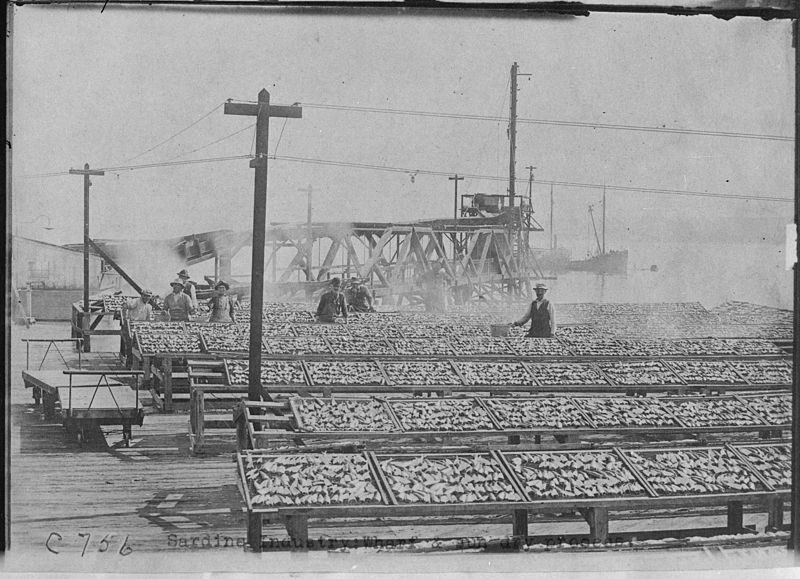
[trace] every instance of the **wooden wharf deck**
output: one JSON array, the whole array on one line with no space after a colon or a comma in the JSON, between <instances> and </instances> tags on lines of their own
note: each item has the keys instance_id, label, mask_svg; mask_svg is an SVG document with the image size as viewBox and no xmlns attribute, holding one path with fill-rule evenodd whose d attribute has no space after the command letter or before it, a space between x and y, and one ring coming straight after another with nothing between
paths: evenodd
<instances>
[{"instance_id":1,"label":"wooden wharf deck","mask_svg":"<svg viewBox=\"0 0 800 579\"><path fill-rule=\"evenodd\" d=\"M200 551L205 547L191 540L205 536L231 538L230 552L238 551L246 538L247 518L237 486L237 473L233 453L208 446L202 459L190 454L186 414L166 415L158 413L144 400L146 419L142 427L135 430L130 449L124 447L119 426L97 426L97 435L82 446L64 436L61 424L41 418L20 378L25 356L23 347L12 342L10 443L11 549L49 556L44 545L53 532L62 535L61 549L79 553L84 541L77 533L91 533L93 548L106 534L115 534L110 548L119 549L125 536L134 553L151 552ZM411 537L439 539L508 535L511 519L508 515L481 515L420 520L403 527L373 518L357 520L308 521L310 538L326 536L352 539L351 544L379 529L381 537L400 541ZM655 528L666 529L673 535L700 534L693 529L723 529L728 525L725 507L684 512L668 511L643 517L635 512L613 518L608 531L612 536L633 535L644 537ZM538 534L555 537L586 536L587 524L580 516L570 513L562 518L547 514L530 516ZM287 533L282 521L262 525L262 534L266 547L272 538L277 548L286 549ZM767 515L743 506L743 525L763 529L767 523ZM116 356L101 352L86 354L86 367L108 367ZM54 331L43 324L31 331ZM176 540L187 542L178 547Z\"/></svg>"}]
</instances>

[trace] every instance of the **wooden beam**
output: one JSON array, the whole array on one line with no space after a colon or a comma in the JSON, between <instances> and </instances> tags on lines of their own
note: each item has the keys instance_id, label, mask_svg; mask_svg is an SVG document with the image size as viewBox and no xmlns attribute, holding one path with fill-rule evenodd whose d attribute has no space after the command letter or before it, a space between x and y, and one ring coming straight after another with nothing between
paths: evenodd
<instances>
[{"instance_id":1,"label":"wooden beam","mask_svg":"<svg viewBox=\"0 0 800 579\"><path fill-rule=\"evenodd\" d=\"M430 268L426 253L423 248L420 236L414 229L409 236L410 242L410 248L413 255L414 254L426 272Z\"/></svg>"},{"instance_id":2,"label":"wooden beam","mask_svg":"<svg viewBox=\"0 0 800 579\"><path fill-rule=\"evenodd\" d=\"M376 266L382 257L382 252L393 236L391 229L386 229L371 250L369 258L364 265L365 275L369 275Z\"/></svg>"},{"instance_id":3,"label":"wooden beam","mask_svg":"<svg viewBox=\"0 0 800 579\"><path fill-rule=\"evenodd\" d=\"M326 255L317 275L317 281L322 281L324 276L328 273L341 245L341 238L332 239L332 243Z\"/></svg>"},{"instance_id":4,"label":"wooden beam","mask_svg":"<svg viewBox=\"0 0 800 579\"><path fill-rule=\"evenodd\" d=\"M590 540L605 544L608 540L609 528L608 507L591 507L586 510L586 517L590 530Z\"/></svg>"},{"instance_id":5,"label":"wooden beam","mask_svg":"<svg viewBox=\"0 0 800 579\"><path fill-rule=\"evenodd\" d=\"M292 273L296 271L303 271L299 266L300 262L303 256L301 250L298 249L295 255L292 260L282 274L279 280L279 283L287 282Z\"/></svg>"},{"instance_id":6,"label":"wooden beam","mask_svg":"<svg viewBox=\"0 0 800 579\"><path fill-rule=\"evenodd\" d=\"M350 236L346 236L344 239L347 251L351 259L358 274L358 278L365 278L366 274L354 247Z\"/></svg>"},{"instance_id":7,"label":"wooden beam","mask_svg":"<svg viewBox=\"0 0 800 579\"><path fill-rule=\"evenodd\" d=\"M743 529L743 503L740 501L729 501L727 507L727 529L729 533L734 534L740 533Z\"/></svg>"},{"instance_id":8,"label":"wooden beam","mask_svg":"<svg viewBox=\"0 0 800 579\"><path fill-rule=\"evenodd\" d=\"M92 240L88 239L89 244L104 260L110 264L115 271L117 271L134 290L141 294L142 289L115 261Z\"/></svg>"},{"instance_id":9,"label":"wooden beam","mask_svg":"<svg viewBox=\"0 0 800 579\"><path fill-rule=\"evenodd\" d=\"M526 540L528 535L528 509L514 509L513 512L512 535L523 540Z\"/></svg>"},{"instance_id":10,"label":"wooden beam","mask_svg":"<svg viewBox=\"0 0 800 579\"><path fill-rule=\"evenodd\" d=\"M251 550L255 552L262 552L262 539L263 527L262 514L258 512L248 512L247 538L247 542Z\"/></svg>"},{"instance_id":11,"label":"wooden beam","mask_svg":"<svg viewBox=\"0 0 800 579\"><path fill-rule=\"evenodd\" d=\"M309 541L308 530L308 515L289 515L285 517L285 525L293 546L296 549L304 550L308 548Z\"/></svg>"},{"instance_id":12,"label":"wooden beam","mask_svg":"<svg viewBox=\"0 0 800 579\"><path fill-rule=\"evenodd\" d=\"M259 104L239 103L229 102L224 104L224 114L246 116L257 116L259 112ZM269 117L302 118L302 107L293 105L291 106L276 105L268 104L268 111Z\"/></svg>"}]
</instances>

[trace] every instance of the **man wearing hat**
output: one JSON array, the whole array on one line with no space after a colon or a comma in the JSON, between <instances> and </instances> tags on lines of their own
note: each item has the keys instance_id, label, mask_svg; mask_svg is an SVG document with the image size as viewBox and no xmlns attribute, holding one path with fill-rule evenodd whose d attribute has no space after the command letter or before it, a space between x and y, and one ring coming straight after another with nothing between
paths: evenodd
<instances>
[{"instance_id":1,"label":"man wearing hat","mask_svg":"<svg viewBox=\"0 0 800 579\"><path fill-rule=\"evenodd\" d=\"M543 283L537 283L535 287L536 298L523 318L513 323L514 326L522 326L529 320L531 320L531 325L526 337L530 337L549 338L553 337L556 331L556 321L554 308L550 301L544 298L548 287Z\"/></svg>"},{"instance_id":2,"label":"man wearing hat","mask_svg":"<svg viewBox=\"0 0 800 579\"><path fill-rule=\"evenodd\" d=\"M191 280L187 270L183 269L177 273L178 278L183 282L184 286L183 290L190 298L192 302L193 307L197 307L198 303L196 293L196 283Z\"/></svg>"},{"instance_id":3,"label":"man wearing hat","mask_svg":"<svg viewBox=\"0 0 800 579\"><path fill-rule=\"evenodd\" d=\"M195 309L191 298L184 292L185 284L183 280L179 278L171 281L172 292L164 298L164 308L168 313L171 321L189 321L189 315L194 313Z\"/></svg>"},{"instance_id":4,"label":"man wearing hat","mask_svg":"<svg viewBox=\"0 0 800 579\"><path fill-rule=\"evenodd\" d=\"M346 297L351 310L355 312L374 312L373 299L372 294L363 282L357 278L351 278L351 284L350 293Z\"/></svg>"},{"instance_id":5,"label":"man wearing hat","mask_svg":"<svg viewBox=\"0 0 800 579\"><path fill-rule=\"evenodd\" d=\"M128 300L127 301L122 311L123 318L133 321L151 321L153 314L153 307L150 301L153 294L149 289L143 289L140 296L141 297Z\"/></svg>"},{"instance_id":6,"label":"man wearing hat","mask_svg":"<svg viewBox=\"0 0 800 579\"><path fill-rule=\"evenodd\" d=\"M211 312L209 322L233 323L234 319L234 301L226 292L231 288L227 282L219 280L214 287L216 293L207 301Z\"/></svg>"},{"instance_id":7,"label":"man wearing hat","mask_svg":"<svg viewBox=\"0 0 800 579\"><path fill-rule=\"evenodd\" d=\"M315 315L318 321L322 323L334 323L337 315L342 315L346 320L348 315L347 308L347 303L345 297L341 292L341 281L337 276L331 280L331 286L329 290L322 295Z\"/></svg>"}]
</instances>

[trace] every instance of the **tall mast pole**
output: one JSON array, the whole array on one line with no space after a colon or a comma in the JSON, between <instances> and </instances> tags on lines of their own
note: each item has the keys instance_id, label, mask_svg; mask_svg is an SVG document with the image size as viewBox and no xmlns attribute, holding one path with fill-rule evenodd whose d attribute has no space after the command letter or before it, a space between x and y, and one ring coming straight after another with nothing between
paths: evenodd
<instances>
[{"instance_id":1,"label":"tall mast pole","mask_svg":"<svg viewBox=\"0 0 800 579\"><path fill-rule=\"evenodd\" d=\"M603 203L602 205L603 209L602 218L602 244L601 253L605 255L605 244L606 222L606 189L604 183L603 192Z\"/></svg>"},{"instance_id":2,"label":"tall mast pole","mask_svg":"<svg viewBox=\"0 0 800 579\"><path fill-rule=\"evenodd\" d=\"M553 214L554 208L553 185L551 182L550 193L550 250L554 249L554 228L553 230L554 222Z\"/></svg>"}]
</instances>

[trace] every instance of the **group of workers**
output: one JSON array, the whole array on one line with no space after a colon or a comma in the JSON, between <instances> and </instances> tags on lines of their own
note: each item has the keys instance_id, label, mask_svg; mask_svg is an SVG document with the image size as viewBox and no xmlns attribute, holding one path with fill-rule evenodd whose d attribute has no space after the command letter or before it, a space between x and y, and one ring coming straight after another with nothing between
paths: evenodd
<instances>
[{"instance_id":1,"label":"group of workers","mask_svg":"<svg viewBox=\"0 0 800 579\"><path fill-rule=\"evenodd\" d=\"M374 312L374 299L372 293L360 279L353 277L345 290L343 292L341 278L335 277L330 282L330 288L322 294L315 315L318 322L323 323L334 323L338 315L346 321L349 312Z\"/></svg>"},{"instance_id":2,"label":"group of workers","mask_svg":"<svg viewBox=\"0 0 800 579\"><path fill-rule=\"evenodd\" d=\"M372 295L363 283L354 278L347 292L343 292L340 278L333 278L330 283L330 289L321 296L315 316L320 323L334 323L339 315L346 321L349 311L365 312L374 311ZM524 326L529 320L531 324L526 337L552 338L556 331L556 319L554 305L544 297L548 289L545 283L537 283L534 289L536 296L522 318L512 323L513 326ZM443 286L440 270L433 270L430 285L435 289ZM349 294L349 300L345 293Z\"/></svg>"},{"instance_id":3,"label":"group of workers","mask_svg":"<svg viewBox=\"0 0 800 579\"><path fill-rule=\"evenodd\" d=\"M164 315L171 321L189 321L189 316L195 314L199 306L196 291L196 283L192 281L187 270L183 269L177 274L177 278L170 283L172 289L171 293L164 297ZM234 321L235 299L227 293L231 286L227 282L220 280L214 285L214 295L206 301L210 311L209 322L217 322L230 323ZM152 301L154 293L148 289L143 289L139 298L128 300L123 309L123 318L133 321L150 321L154 317Z\"/></svg>"},{"instance_id":4,"label":"group of workers","mask_svg":"<svg viewBox=\"0 0 800 579\"><path fill-rule=\"evenodd\" d=\"M341 279L336 277L331 280L329 289L322 294L315 315L319 323L334 323L339 315L346 321L349 312L374 312L374 297L363 281L353 277L343 292ZM170 321L189 321L189 316L194 315L197 310L196 284L191 280L187 270L183 268L171 284L172 292L164 298L164 310ZM548 287L541 282L535 285L536 298L531 304L523 317L512 324L520 327L531 321L530 328L526 337L552 338L556 331L555 309L550 301L544 298ZM207 302L210 312L209 322L234 322L235 299L228 292L230 285L221 279L214 286L214 294ZM128 300L123 310L123 317L132 321L149 321L153 319L152 291L143 289L139 298ZM436 310L442 307L444 281L441 268L434 268L425 282Z\"/></svg>"}]
</instances>

